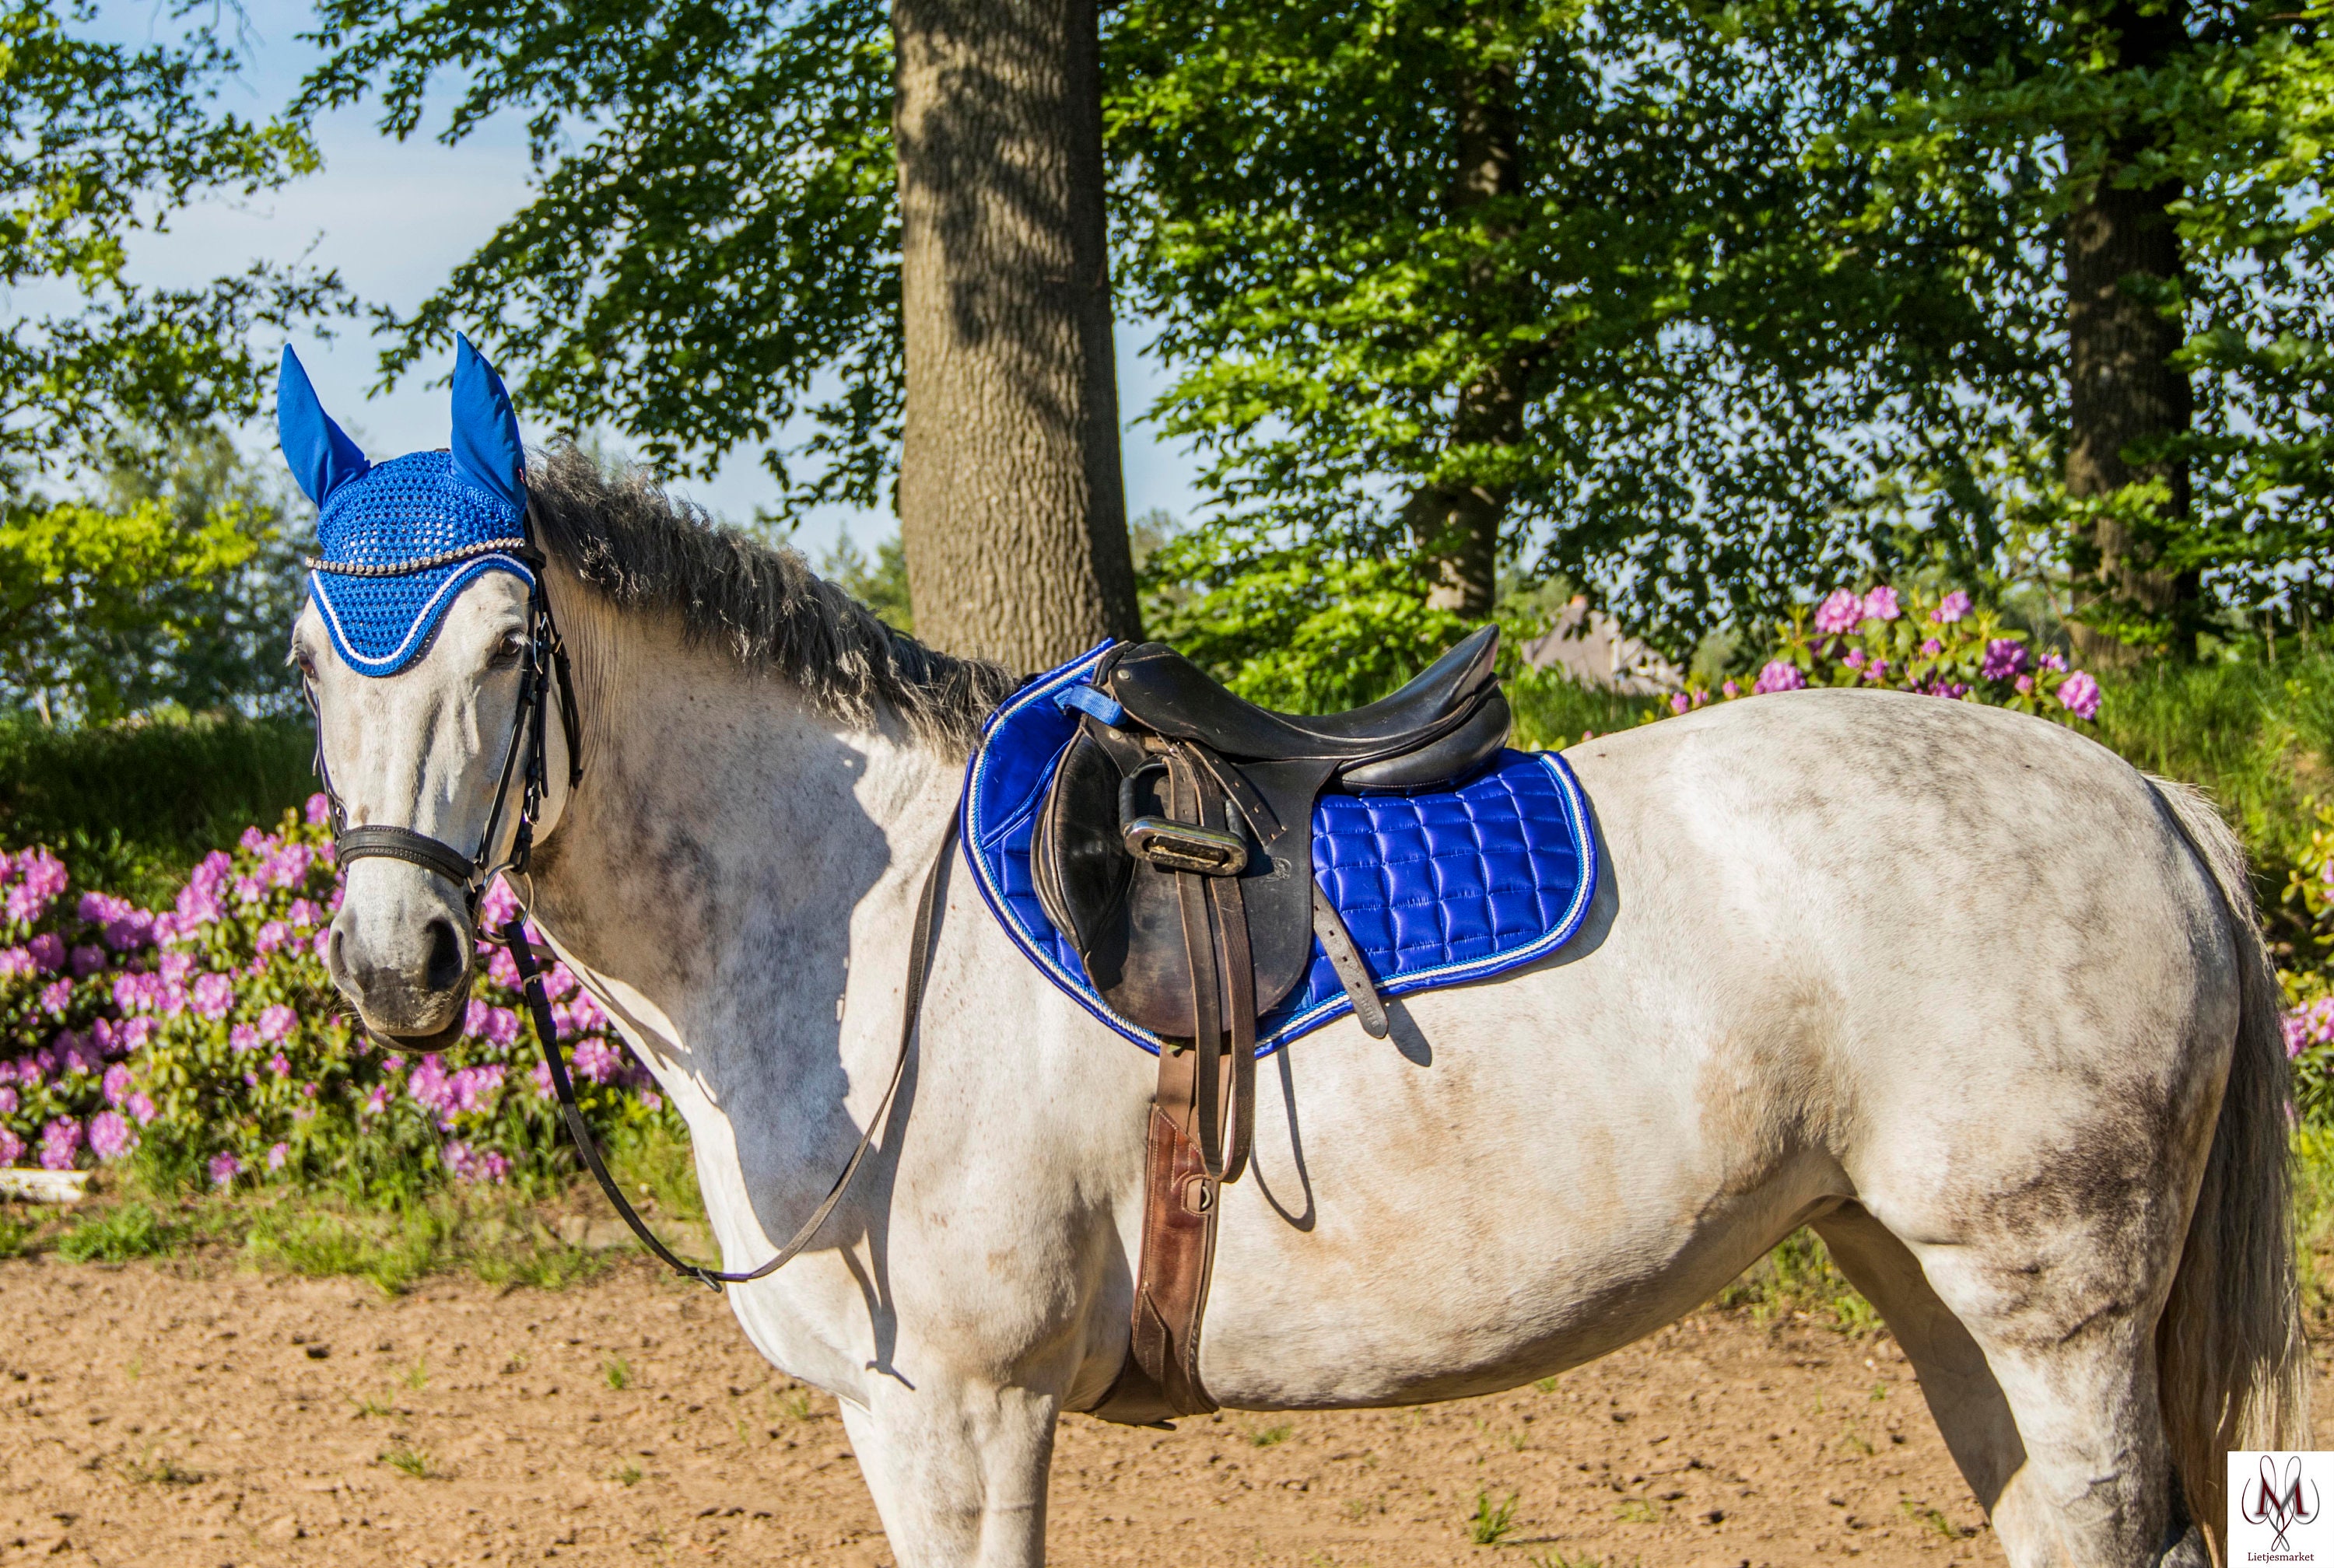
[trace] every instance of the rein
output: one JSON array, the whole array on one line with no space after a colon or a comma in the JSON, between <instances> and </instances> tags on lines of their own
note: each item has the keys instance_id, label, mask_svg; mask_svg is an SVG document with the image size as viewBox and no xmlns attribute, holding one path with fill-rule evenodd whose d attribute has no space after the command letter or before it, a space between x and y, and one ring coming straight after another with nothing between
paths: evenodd
<instances>
[{"instance_id":1,"label":"rein","mask_svg":"<svg viewBox=\"0 0 2334 1568\"><path fill-rule=\"evenodd\" d=\"M337 863L343 869L358 859L379 856L414 865L462 889L468 924L475 936L483 892L497 872L526 875L531 857L535 820L546 792L545 729L548 691L555 688L569 755L568 787L572 793L583 779L579 717L566 649L553 617L545 587L546 557L535 542L531 502L525 540L489 542L530 567L527 651L512 729L488 818L477 849L470 854L410 827L390 824L347 825L344 808L325 764L320 713L312 682L303 680L303 695L319 727L313 766L326 799ZM632 1206L609 1171L576 1100L541 970L520 913L487 939L507 947L521 976L521 986L565 1126L584 1163L609 1201L641 1244L671 1269L716 1291L769 1276L801 1253L833 1214L883 1126L902 1080L920 1014L941 882L959 835L954 811L922 884L912 933L899 1048L884 1091L849 1158L816 1209L771 1259L748 1272L722 1272L682 1259L663 1244ZM527 755L511 853L498 861L493 851L524 740ZM311 560L313 569L377 575L380 568L345 567Z\"/></svg>"}]
</instances>

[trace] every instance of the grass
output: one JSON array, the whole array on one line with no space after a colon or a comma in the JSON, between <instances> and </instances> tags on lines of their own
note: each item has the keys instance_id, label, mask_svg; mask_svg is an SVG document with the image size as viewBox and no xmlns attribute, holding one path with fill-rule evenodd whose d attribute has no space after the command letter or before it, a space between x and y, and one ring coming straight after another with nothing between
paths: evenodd
<instances>
[{"instance_id":1,"label":"grass","mask_svg":"<svg viewBox=\"0 0 2334 1568\"><path fill-rule=\"evenodd\" d=\"M1290 1435L1293 1429L1289 1423L1281 1423L1249 1432L1249 1440L1253 1447L1259 1448L1271 1448L1284 1442Z\"/></svg>"},{"instance_id":2,"label":"grass","mask_svg":"<svg viewBox=\"0 0 2334 1568\"><path fill-rule=\"evenodd\" d=\"M1963 1532L1950 1521L1940 1510L1910 1498L1900 1499L1900 1510L1907 1518L1927 1526L1947 1540L1957 1542L1963 1538Z\"/></svg>"},{"instance_id":3,"label":"grass","mask_svg":"<svg viewBox=\"0 0 2334 1568\"><path fill-rule=\"evenodd\" d=\"M612 1471L611 1478L628 1487L635 1485L643 1478L643 1473L636 1464L627 1463Z\"/></svg>"},{"instance_id":4,"label":"grass","mask_svg":"<svg viewBox=\"0 0 2334 1568\"><path fill-rule=\"evenodd\" d=\"M602 1371L606 1384L611 1390L621 1391L630 1387L633 1375L627 1360L620 1356L603 1361Z\"/></svg>"},{"instance_id":5,"label":"grass","mask_svg":"<svg viewBox=\"0 0 2334 1568\"><path fill-rule=\"evenodd\" d=\"M556 1289L589 1277L604 1268L606 1259L560 1243L518 1198L483 1192L447 1192L421 1201L374 1208L319 1198L294 1198L249 1211L241 1246L253 1265L314 1277L354 1275L369 1279L386 1294L396 1295L431 1273L468 1272L489 1284Z\"/></svg>"},{"instance_id":6,"label":"grass","mask_svg":"<svg viewBox=\"0 0 2334 1568\"><path fill-rule=\"evenodd\" d=\"M165 1255L176 1251L187 1237L187 1227L163 1218L147 1203L133 1200L102 1211L77 1223L60 1238L55 1248L60 1255L71 1262L125 1263L135 1258Z\"/></svg>"},{"instance_id":7,"label":"grass","mask_svg":"<svg viewBox=\"0 0 2334 1568\"><path fill-rule=\"evenodd\" d=\"M439 1478L432 1457L427 1451L400 1442L380 1454L379 1461L415 1479Z\"/></svg>"},{"instance_id":8,"label":"grass","mask_svg":"<svg viewBox=\"0 0 2334 1568\"><path fill-rule=\"evenodd\" d=\"M196 1486L207 1478L204 1474L181 1467L172 1457L166 1455L158 1460L154 1456L154 1444L146 1445L138 1461L124 1461L122 1473L135 1484L170 1486Z\"/></svg>"},{"instance_id":9,"label":"grass","mask_svg":"<svg viewBox=\"0 0 2334 1568\"><path fill-rule=\"evenodd\" d=\"M1512 1492L1503 1500L1494 1504L1488 1490L1479 1490L1473 1510L1467 1522L1469 1538L1477 1545L1495 1545L1514 1532L1515 1526L1514 1515L1519 1495Z\"/></svg>"},{"instance_id":10,"label":"grass","mask_svg":"<svg viewBox=\"0 0 2334 1568\"><path fill-rule=\"evenodd\" d=\"M1719 1294L1714 1302L1722 1308L1748 1308L1760 1325L1803 1314L1849 1333L1866 1335L1883 1327L1878 1312L1838 1273L1820 1238L1805 1227L1796 1231Z\"/></svg>"},{"instance_id":11,"label":"grass","mask_svg":"<svg viewBox=\"0 0 2334 1568\"><path fill-rule=\"evenodd\" d=\"M304 717L253 719L231 717L144 721L81 729L52 729L28 719L0 721L0 842L15 847L36 842L51 844L73 871L78 885L119 892L150 907L166 906L191 865L210 849L230 844L246 824L272 824L284 810L304 801L316 786L310 769L313 736Z\"/></svg>"}]
</instances>

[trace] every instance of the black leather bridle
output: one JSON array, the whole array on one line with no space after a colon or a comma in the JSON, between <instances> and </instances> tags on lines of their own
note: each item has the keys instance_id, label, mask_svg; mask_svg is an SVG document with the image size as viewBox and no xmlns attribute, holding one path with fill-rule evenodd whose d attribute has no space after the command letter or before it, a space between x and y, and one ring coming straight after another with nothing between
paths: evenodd
<instances>
[{"instance_id":1,"label":"black leather bridle","mask_svg":"<svg viewBox=\"0 0 2334 1568\"><path fill-rule=\"evenodd\" d=\"M355 860L374 856L410 863L462 889L467 922L464 952L471 951L485 890L498 871L525 876L530 861L536 818L547 792L545 726L551 693L556 693L569 759L568 787L572 794L583 778L580 721L569 661L545 593L545 557L536 542L531 502L524 542L492 540L466 553L508 554L530 569L526 643L518 700L489 815L477 849L468 855L445 842L404 825L368 823L351 828L326 765L320 711L312 678L303 675L303 696L318 726L313 766L326 801L337 865L342 872ZM642 1245L670 1267L720 1294L726 1284L748 1283L772 1275L803 1251L834 1210L882 1127L899 1087L920 1011L943 873L957 839L954 812L922 886L911 945L910 968L899 1049L886 1089L851 1155L820 1205L774 1257L750 1272L721 1272L680 1258L646 1226L609 1172L577 1101L538 963L519 912L488 938L510 949L567 1131L605 1197ZM511 853L497 861L494 850L523 747L526 756ZM412 568L354 568L308 558L311 570L372 575ZM391 1035L384 1044L401 1049L412 1044Z\"/></svg>"}]
</instances>

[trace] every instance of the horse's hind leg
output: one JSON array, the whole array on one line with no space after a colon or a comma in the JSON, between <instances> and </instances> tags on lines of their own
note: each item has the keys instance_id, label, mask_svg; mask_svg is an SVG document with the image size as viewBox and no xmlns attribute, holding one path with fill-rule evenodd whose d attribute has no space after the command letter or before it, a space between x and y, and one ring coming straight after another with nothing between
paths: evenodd
<instances>
[{"instance_id":1,"label":"horse's hind leg","mask_svg":"<svg viewBox=\"0 0 2334 1568\"><path fill-rule=\"evenodd\" d=\"M1976 1342L1933 1290L1912 1253L1860 1206L1850 1202L1812 1223L1841 1272L1878 1310L1914 1371L1928 1406L1950 1452L1982 1507L1991 1515L2008 1479L2018 1471L2026 1457L2010 1406Z\"/></svg>"},{"instance_id":2,"label":"horse's hind leg","mask_svg":"<svg viewBox=\"0 0 2334 1568\"><path fill-rule=\"evenodd\" d=\"M1929 1265L1864 1208L1848 1203L1814 1224L1847 1277L1878 1307L1911 1361L1947 1446L1992 1524L2012 1568L2208 1568L2201 1536L2190 1528L2175 1546L2167 1542L2175 1489L2158 1409L2153 1349L2154 1313L2130 1310L2120 1300L2082 1313L2080 1322L2046 1325L1977 1303L1968 1281L1978 1271L1963 1247L1924 1247ZM1965 1305L1958 1314L1931 1278L1933 1270Z\"/></svg>"},{"instance_id":3,"label":"horse's hind leg","mask_svg":"<svg viewBox=\"0 0 2334 1568\"><path fill-rule=\"evenodd\" d=\"M1827 1219L1825 1232L1839 1235L1852 1278L1871 1277L1883 1312L1904 1314L1908 1355L1925 1355L1936 1371L1932 1409L1992 1519L2011 1568L2203 1568L2202 1540L2186 1528L2176 1546L2166 1538L2175 1517L2175 1485L2159 1402L2154 1337L2185 1206L2131 1200L2084 1212L2038 1171L2029 1182L1992 1186L2018 1196L2009 1203L1956 1204L1951 1193L1932 1186L1908 1205L1865 1197L1870 1215ZM1986 1218L1976 1227L1953 1224L1973 1207Z\"/></svg>"}]
</instances>

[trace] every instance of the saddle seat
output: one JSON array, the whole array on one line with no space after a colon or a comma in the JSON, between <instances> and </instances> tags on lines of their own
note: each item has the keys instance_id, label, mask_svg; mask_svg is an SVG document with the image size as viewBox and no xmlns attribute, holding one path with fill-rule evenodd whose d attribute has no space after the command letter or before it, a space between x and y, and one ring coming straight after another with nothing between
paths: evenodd
<instances>
[{"instance_id":1,"label":"saddle seat","mask_svg":"<svg viewBox=\"0 0 2334 1568\"><path fill-rule=\"evenodd\" d=\"M1470 773L1501 746L1511 719L1496 681L1497 627L1487 626L1471 635L1395 693L1365 707L1327 716L1297 716L1267 709L1237 697L1172 648L1154 643L1139 644L1116 657L1096 684L1143 727L1164 737L1199 741L1233 761L1335 762L1340 780L1356 790L1437 788Z\"/></svg>"}]
</instances>

